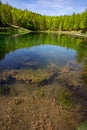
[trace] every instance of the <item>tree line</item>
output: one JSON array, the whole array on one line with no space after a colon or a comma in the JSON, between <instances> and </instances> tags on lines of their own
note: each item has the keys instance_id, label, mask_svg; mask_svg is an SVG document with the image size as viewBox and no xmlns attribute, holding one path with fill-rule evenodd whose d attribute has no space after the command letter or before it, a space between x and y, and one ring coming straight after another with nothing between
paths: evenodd
<instances>
[{"instance_id":1,"label":"tree line","mask_svg":"<svg viewBox=\"0 0 87 130\"><path fill-rule=\"evenodd\" d=\"M49 30L60 31L58 30L65 31L70 31L74 30L77 31L81 30L84 34L87 30L87 10L84 11L84 12L76 14L74 12L72 15L56 16L46 16L39 14L29 11L26 8L25 10L14 8L8 4L9 3L3 4L0 0L0 26L5 26L9 24L11 24L23 27L27 29L35 31L42 30Z\"/></svg>"}]
</instances>

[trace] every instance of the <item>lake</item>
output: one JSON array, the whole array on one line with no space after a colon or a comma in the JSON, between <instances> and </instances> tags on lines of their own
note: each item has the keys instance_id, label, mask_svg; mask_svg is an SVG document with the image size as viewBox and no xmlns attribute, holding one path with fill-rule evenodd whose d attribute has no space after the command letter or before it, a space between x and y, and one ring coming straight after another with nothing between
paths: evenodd
<instances>
[{"instance_id":1,"label":"lake","mask_svg":"<svg viewBox=\"0 0 87 130\"><path fill-rule=\"evenodd\" d=\"M56 129L67 130L80 130L84 122L84 128L87 123L87 92L87 39L85 38L76 37L65 35L60 35L56 33L28 33L30 34L20 35L21 36L0 34L0 104L1 116L0 118L2 123L1 125L4 130L4 123L7 130L9 125L14 130L22 128L21 130L25 128L26 130L29 129L33 130L34 129L39 129L41 123L43 130L47 129L51 129L58 130ZM6 113L5 119L2 113ZM8 115L10 120L11 120L9 124ZM49 127L47 123L51 125ZM8 119L8 124L7 122Z\"/></svg>"},{"instance_id":2,"label":"lake","mask_svg":"<svg viewBox=\"0 0 87 130\"><path fill-rule=\"evenodd\" d=\"M30 68L36 69L39 68L47 68L48 65L52 63L53 63L58 66L63 66L72 61L77 63L78 64L82 64L87 57L87 42L85 39L77 38L69 36L63 35L54 34L38 33L29 33L31 34L26 34L18 37L5 35L0 35L0 70L11 69ZM30 66L29 64L30 62ZM31 64L32 62L32 66Z\"/></svg>"},{"instance_id":3,"label":"lake","mask_svg":"<svg viewBox=\"0 0 87 130\"><path fill-rule=\"evenodd\" d=\"M23 78L25 74L24 71L28 73L31 73L31 78L33 72L34 77L37 77L39 78L41 76L45 78L46 77L48 78L49 76L48 75L52 76L52 74L55 75L54 72L58 74L59 73L64 73L68 74L74 70L73 79L77 79L75 76L76 74L77 78L80 74L80 78L79 79L86 84L87 82L87 39L83 38L85 39L69 36L63 35L59 35L55 33L54 34L50 33L31 33L27 34L18 36L14 35L9 35L1 34L0 37L0 65L1 79L3 79L3 72L4 74L5 72L4 77L8 75L8 76L16 78L13 76L15 75L13 71L13 70L18 72L17 73L23 74ZM26 78L33 81L33 79L28 77L30 76L28 75L27 74ZM39 73L38 70L43 72L44 70L44 76L43 75L43 73ZM48 70L51 71L51 69L53 73L49 74ZM38 74L35 76L34 73L34 72ZM80 81L78 81L79 83L80 85ZM10 81L12 80L10 79L9 79ZM55 72L54 70L55 68ZM12 74L11 72L12 70ZM47 70L47 74L46 72ZM77 72L78 70L78 74Z\"/></svg>"}]
</instances>

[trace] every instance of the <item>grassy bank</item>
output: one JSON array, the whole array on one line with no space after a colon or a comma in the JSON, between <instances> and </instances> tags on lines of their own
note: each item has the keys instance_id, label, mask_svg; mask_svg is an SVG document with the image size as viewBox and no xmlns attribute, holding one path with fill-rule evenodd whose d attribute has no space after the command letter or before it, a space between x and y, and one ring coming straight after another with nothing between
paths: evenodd
<instances>
[{"instance_id":1,"label":"grassy bank","mask_svg":"<svg viewBox=\"0 0 87 130\"><path fill-rule=\"evenodd\" d=\"M18 26L12 25L11 25L7 27L0 27L0 34L14 34L12 35L16 36L28 33L31 31L29 30Z\"/></svg>"}]
</instances>

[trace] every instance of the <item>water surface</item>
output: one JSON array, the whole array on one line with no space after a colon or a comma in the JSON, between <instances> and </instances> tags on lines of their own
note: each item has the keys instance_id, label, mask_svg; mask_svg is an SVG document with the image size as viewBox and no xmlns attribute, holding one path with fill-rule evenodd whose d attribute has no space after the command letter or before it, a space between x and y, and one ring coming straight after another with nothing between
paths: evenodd
<instances>
[{"instance_id":1,"label":"water surface","mask_svg":"<svg viewBox=\"0 0 87 130\"><path fill-rule=\"evenodd\" d=\"M14 37L6 35L0 35L0 70L11 69L30 68L36 69L37 68L47 67L49 64L53 63L59 66L63 66L67 64L68 62L73 61L78 63L82 63L87 56L87 44L85 40L83 39L67 36L64 35L50 34L36 33L38 34L32 33L24 35L18 37ZM30 62L30 66L29 64Z\"/></svg>"},{"instance_id":2,"label":"water surface","mask_svg":"<svg viewBox=\"0 0 87 130\"><path fill-rule=\"evenodd\" d=\"M41 33L28 33L30 34L20 35L22 36L6 35L0 35L0 71L3 72L7 71L8 69L9 73L11 70L28 70L32 69L36 71L37 70L41 69L42 70L47 69L48 71L49 66L55 66L58 68L60 68L66 66L71 63L73 64L75 70L75 66L77 70L78 66L80 65L82 68L83 74L81 74L83 80L84 79L86 83L87 81L86 79L87 75L86 76L87 68L87 40L85 39L78 38L64 35Z\"/></svg>"},{"instance_id":3,"label":"water surface","mask_svg":"<svg viewBox=\"0 0 87 130\"><path fill-rule=\"evenodd\" d=\"M9 35L0 35L0 121L1 129L29 129L33 130L42 128L43 130L47 129L51 129L55 130L59 129L64 130L78 130L78 128L87 126L87 40L84 38L78 38L70 36L54 34L40 33L31 33L19 36Z\"/></svg>"}]
</instances>

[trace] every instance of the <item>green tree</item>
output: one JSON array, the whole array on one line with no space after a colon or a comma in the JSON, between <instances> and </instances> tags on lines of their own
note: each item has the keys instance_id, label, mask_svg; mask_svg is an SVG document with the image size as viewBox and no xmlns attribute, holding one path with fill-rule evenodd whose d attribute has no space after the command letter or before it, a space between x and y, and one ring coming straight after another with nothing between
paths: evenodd
<instances>
[{"instance_id":1,"label":"green tree","mask_svg":"<svg viewBox=\"0 0 87 130\"><path fill-rule=\"evenodd\" d=\"M1 21L4 25L12 22L12 18L11 9L12 7L7 4L5 4L1 6Z\"/></svg>"},{"instance_id":2,"label":"green tree","mask_svg":"<svg viewBox=\"0 0 87 130\"><path fill-rule=\"evenodd\" d=\"M85 33L87 30L87 9L86 11L82 13L81 18L81 22L80 27L83 33Z\"/></svg>"}]
</instances>

